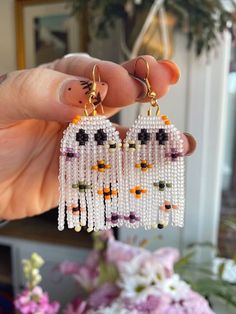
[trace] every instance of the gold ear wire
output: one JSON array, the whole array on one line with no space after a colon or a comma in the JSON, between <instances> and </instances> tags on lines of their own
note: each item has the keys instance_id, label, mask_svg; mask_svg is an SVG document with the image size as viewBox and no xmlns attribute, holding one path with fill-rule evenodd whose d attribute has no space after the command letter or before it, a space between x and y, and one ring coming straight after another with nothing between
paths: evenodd
<instances>
[{"instance_id":1,"label":"gold ear wire","mask_svg":"<svg viewBox=\"0 0 236 314\"><path fill-rule=\"evenodd\" d=\"M100 82L101 82L101 78L98 65L96 63L93 67L92 74L92 84L91 89L88 95L89 99L89 103L93 108L92 114L95 116L97 113L95 104L94 104L97 99L97 81ZM104 109L102 103L100 102L99 104L101 107L102 114L104 114ZM88 115L87 107L85 104L85 114Z\"/></svg>"},{"instance_id":2,"label":"gold ear wire","mask_svg":"<svg viewBox=\"0 0 236 314\"><path fill-rule=\"evenodd\" d=\"M148 97L150 101L150 106L147 113L149 117L151 114L152 116L152 107L154 108L158 108L156 110L156 115L160 115L160 108L157 100L157 96L156 92L153 91L150 83L148 78L150 73L150 67L148 61L143 57L138 57L135 62L134 67L134 76L135 76L143 81L147 88L146 97ZM143 78L138 77L136 74L136 70L137 64L139 61L143 61L145 63L146 67L146 76Z\"/></svg>"}]
</instances>

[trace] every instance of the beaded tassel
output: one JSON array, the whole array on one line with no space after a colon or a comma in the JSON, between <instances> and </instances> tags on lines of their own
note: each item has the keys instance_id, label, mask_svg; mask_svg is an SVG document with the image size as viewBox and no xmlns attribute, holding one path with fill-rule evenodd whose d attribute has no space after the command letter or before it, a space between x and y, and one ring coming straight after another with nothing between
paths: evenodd
<instances>
[{"instance_id":1,"label":"beaded tassel","mask_svg":"<svg viewBox=\"0 0 236 314\"><path fill-rule=\"evenodd\" d=\"M168 225L170 218L172 221L172 225L183 227L184 219L184 172L183 149L183 141L181 137L181 133L172 125L166 116L139 116L134 125L129 131L124 142L124 194L125 203L124 210L124 219L126 227L136 228L142 226L146 229L155 228L162 228Z\"/></svg>"},{"instance_id":2,"label":"beaded tassel","mask_svg":"<svg viewBox=\"0 0 236 314\"><path fill-rule=\"evenodd\" d=\"M121 141L117 132L109 120L102 116L90 116L88 117L82 117L80 121L77 120L70 124L65 131L61 144L60 155L60 168L59 173L60 193L58 223L58 229L63 231L65 222L65 216L67 219L68 228L75 228L76 231L80 231L82 226L87 226L87 231L100 230L122 225L123 209L122 198L117 196L122 195L122 164Z\"/></svg>"}]
</instances>

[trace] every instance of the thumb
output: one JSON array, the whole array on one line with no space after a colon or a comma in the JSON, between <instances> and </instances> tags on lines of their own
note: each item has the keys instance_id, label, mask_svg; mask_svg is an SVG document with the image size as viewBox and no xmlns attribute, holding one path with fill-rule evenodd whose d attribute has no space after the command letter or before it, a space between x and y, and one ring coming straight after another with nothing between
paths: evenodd
<instances>
[{"instance_id":1,"label":"thumb","mask_svg":"<svg viewBox=\"0 0 236 314\"><path fill-rule=\"evenodd\" d=\"M0 125L4 125L13 123L19 120L30 119L39 119L63 122L71 121L75 115L83 113L85 103L88 102L88 94L91 88L92 83L88 78L76 77L52 70L43 68L36 68L29 70L15 71L0 77ZM101 82L97 82L97 103L105 98L108 88L108 84Z\"/></svg>"}]
</instances>

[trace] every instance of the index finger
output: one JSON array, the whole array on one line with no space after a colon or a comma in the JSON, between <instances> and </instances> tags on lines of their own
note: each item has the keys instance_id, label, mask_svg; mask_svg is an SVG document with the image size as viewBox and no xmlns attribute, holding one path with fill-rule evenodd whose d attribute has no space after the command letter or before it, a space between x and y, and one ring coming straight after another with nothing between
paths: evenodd
<instances>
[{"instance_id":1,"label":"index finger","mask_svg":"<svg viewBox=\"0 0 236 314\"><path fill-rule=\"evenodd\" d=\"M128 61L121 66L115 63L109 61L105 61L87 56L77 54L79 55L73 55L67 58L60 59L50 65L50 68L62 72L73 75L91 78L93 65L98 64L100 74L102 81L106 82L109 87L106 97L103 102L105 107L121 108L135 102L136 98L142 93L142 86L130 77L128 73L133 71L134 60ZM150 64L151 71L150 72L150 81L153 86L153 88L157 93L158 97L162 96L167 92L169 85L175 83L176 72L178 72L177 67L173 70L173 66L166 62L157 62L152 56L145 56ZM138 71L145 71L145 64L140 63L139 66Z\"/></svg>"}]
</instances>

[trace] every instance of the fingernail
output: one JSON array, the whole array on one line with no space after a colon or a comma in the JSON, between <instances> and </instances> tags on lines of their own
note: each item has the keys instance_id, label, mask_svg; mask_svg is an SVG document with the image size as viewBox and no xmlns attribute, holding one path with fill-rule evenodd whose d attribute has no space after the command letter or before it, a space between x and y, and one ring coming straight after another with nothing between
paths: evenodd
<instances>
[{"instance_id":1,"label":"fingernail","mask_svg":"<svg viewBox=\"0 0 236 314\"><path fill-rule=\"evenodd\" d=\"M172 84L176 84L180 78L180 70L176 63L173 62L169 60L158 60L157 62L160 64L167 65L169 68L171 72L171 79L170 83Z\"/></svg>"},{"instance_id":2,"label":"fingernail","mask_svg":"<svg viewBox=\"0 0 236 314\"><path fill-rule=\"evenodd\" d=\"M193 154L196 149L197 145L196 139L190 134L185 132L182 135L182 136L184 140L184 150L185 156L189 156Z\"/></svg>"},{"instance_id":3,"label":"fingernail","mask_svg":"<svg viewBox=\"0 0 236 314\"><path fill-rule=\"evenodd\" d=\"M59 89L59 99L61 103L68 105L79 107L83 106L88 100L88 95L91 89L92 85L92 81L86 78L82 78L74 79L69 79L64 82L63 83ZM96 82L97 86L97 103L98 103L104 99L107 93L108 87L108 85L104 82Z\"/></svg>"}]
</instances>

